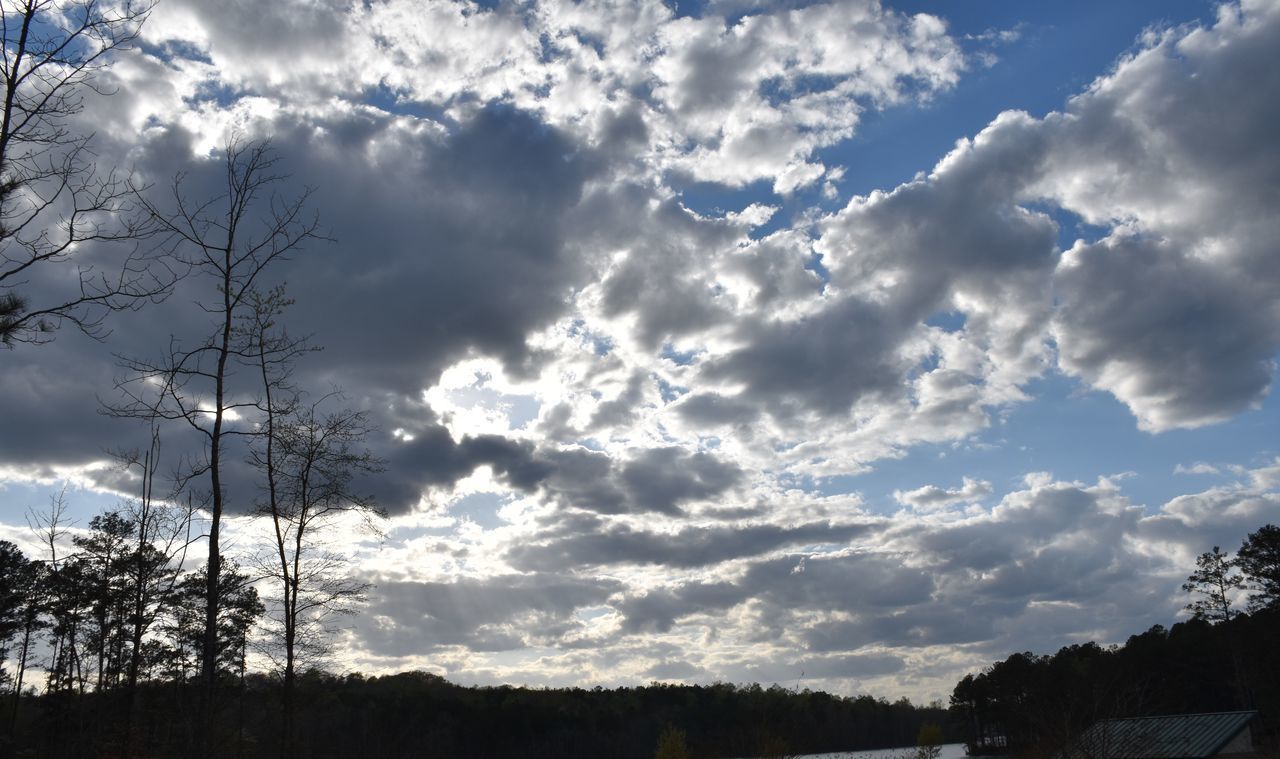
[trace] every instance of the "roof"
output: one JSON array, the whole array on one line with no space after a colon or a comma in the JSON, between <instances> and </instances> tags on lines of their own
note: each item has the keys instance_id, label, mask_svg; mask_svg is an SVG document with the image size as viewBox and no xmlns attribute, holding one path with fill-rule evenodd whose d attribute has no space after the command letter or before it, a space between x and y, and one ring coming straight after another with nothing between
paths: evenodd
<instances>
[{"instance_id":1,"label":"roof","mask_svg":"<svg viewBox=\"0 0 1280 759\"><path fill-rule=\"evenodd\" d=\"M1107 720L1096 723L1083 733L1075 743L1061 755L1067 759L1205 759L1219 752L1244 729L1257 711L1237 711Z\"/></svg>"}]
</instances>

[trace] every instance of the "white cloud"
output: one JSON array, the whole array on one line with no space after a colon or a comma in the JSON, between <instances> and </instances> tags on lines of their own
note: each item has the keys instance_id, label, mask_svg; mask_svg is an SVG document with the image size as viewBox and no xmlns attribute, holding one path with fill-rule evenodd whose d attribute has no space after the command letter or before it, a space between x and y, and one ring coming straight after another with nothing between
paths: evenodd
<instances>
[{"instance_id":1,"label":"white cloud","mask_svg":"<svg viewBox=\"0 0 1280 759\"><path fill-rule=\"evenodd\" d=\"M463 668L485 670L495 665L490 648L549 642L566 655L587 639L595 652L586 671L606 682L643 682L642 672L665 659L635 649L659 640L690 666L676 678L779 681L803 668L817 687L850 688L849 676L876 692L942 693L965 671L1013 650L1048 650L1085 637L1114 642L1155 622L1169 623L1186 601L1179 587L1195 557L1211 543L1232 547L1280 506L1280 493L1247 485L1183 495L1151 513L1134 504L1109 480L1088 484L1030 476L1026 488L1006 494L994 508L966 512L944 522L914 511L850 522L787 523L766 509L749 522L737 520L666 532L654 525L622 522L618 518L556 519L505 537L506 558L534 578L553 570L559 580L537 584L564 591L563 599L508 592L513 580L505 568L488 577L429 585L431 604L420 604L401 593L402 582L379 608L381 631L360 635L360 645L382 652L384 637L407 650L442 651L455 644L466 646ZM494 596L479 607L488 617L446 621L440 593ZM583 661L549 655L521 674L535 681L556 682ZM421 627L419 612L452 628L446 639ZM915 657L947 663L920 675ZM989 487L970 478L963 487L977 494ZM530 616L526 608L540 603L547 609ZM578 625L599 619L590 635ZM620 579L620 584L602 588L603 578Z\"/></svg>"},{"instance_id":2,"label":"white cloud","mask_svg":"<svg viewBox=\"0 0 1280 759\"><path fill-rule=\"evenodd\" d=\"M1220 474L1220 470L1212 464L1198 461L1190 465L1177 464L1172 472L1176 475L1182 474L1191 475L1213 475Z\"/></svg>"},{"instance_id":3,"label":"white cloud","mask_svg":"<svg viewBox=\"0 0 1280 759\"><path fill-rule=\"evenodd\" d=\"M934 485L928 485L909 491L895 490L893 494L895 500L904 505L909 506L916 511L924 513L944 509L955 504L976 502L993 493L991 482L965 477L960 488L944 489Z\"/></svg>"}]
</instances>

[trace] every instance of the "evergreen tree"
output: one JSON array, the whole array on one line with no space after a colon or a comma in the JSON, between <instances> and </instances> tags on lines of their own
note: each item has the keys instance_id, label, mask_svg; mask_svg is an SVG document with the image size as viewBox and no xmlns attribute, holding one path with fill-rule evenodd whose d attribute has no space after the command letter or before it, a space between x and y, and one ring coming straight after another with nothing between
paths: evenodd
<instances>
[{"instance_id":1,"label":"evergreen tree","mask_svg":"<svg viewBox=\"0 0 1280 759\"><path fill-rule=\"evenodd\" d=\"M1217 545L1197 558L1197 568L1182 586L1183 591L1200 595L1185 607L1196 617L1212 622L1230 621L1233 615L1231 594L1243 586L1244 580L1237 571L1237 562L1221 551Z\"/></svg>"},{"instance_id":2,"label":"evergreen tree","mask_svg":"<svg viewBox=\"0 0 1280 759\"><path fill-rule=\"evenodd\" d=\"M134 525L119 512L109 512L94 517L90 522L90 534L73 538L73 542L80 552L75 560L82 568L76 577L84 584L77 592L84 600L89 612L88 624L84 632L85 643L96 659L95 689L101 691L118 683L123 675L127 592L126 559L131 550Z\"/></svg>"},{"instance_id":3,"label":"evergreen tree","mask_svg":"<svg viewBox=\"0 0 1280 759\"><path fill-rule=\"evenodd\" d=\"M1268 523L1247 536L1237 554L1237 564L1248 582L1248 588L1254 591L1249 602L1250 610L1275 607L1280 607L1280 527Z\"/></svg>"},{"instance_id":4,"label":"evergreen tree","mask_svg":"<svg viewBox=\"0 0 1280 759\"><path fill-rule=\"evenodd\" d=\"M17 546L10 542L0 540L0 654L7 651L9 643L22 627L22 610L25 605L26 589L22 580L30 562ZM5 657L0 655L0 664L2 665Z\"/></svg>"},{"instance_id":5,"label":"evergreen tree","mask_svg":"<svg viewBox=\"0 0 1280 759\"><path fill-rule=\"evenodd\" d=\"M163 655L163 673L171 678L184 683L200 670L204 647L205 568L186 574L175 586L168 604L170 611L169 619L160 627L169 640ZM218 580L218 592L221 599L217 628L215 659L219 676L238 675L245 646L250 630L265 610L250 576L242 572L234 561L223 557Z\"/></svg>"}]
</instances>

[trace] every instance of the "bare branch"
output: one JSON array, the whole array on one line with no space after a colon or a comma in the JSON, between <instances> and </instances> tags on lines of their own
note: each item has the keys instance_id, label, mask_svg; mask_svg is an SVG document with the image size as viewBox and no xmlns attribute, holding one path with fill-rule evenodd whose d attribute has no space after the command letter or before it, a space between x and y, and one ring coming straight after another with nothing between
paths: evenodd
<instances>
[{"instance_id":1,"label":"bare branch","mask_svg":"<svg viewBox=\"0 0 1280 759\"><path fill-rule=\"evenodd\" d=\"M0 345L48 342L60 327L69 325L98 340L109 335L104 322L109 312L134 309L166 297L183 272L171 263L163 246L143 252L138 244L158 231L149 215L136 209L134 183L112 171L100 172L89 147L92 135L74 135L67 122L83 109L85 91L109 94L94 77L110 64L111 54L131 47L152 7L151 0L105 3L94 0L17 0L3 3L5 53L0 71L5 93L0 108ZM45 272L70 264L76 267L79 288L45 293L32 286L32 278L50 278ZM81 262L86 251L109 245L123 245L126 249L110 271L99 271Z\"/></svg>"}]
</instances>

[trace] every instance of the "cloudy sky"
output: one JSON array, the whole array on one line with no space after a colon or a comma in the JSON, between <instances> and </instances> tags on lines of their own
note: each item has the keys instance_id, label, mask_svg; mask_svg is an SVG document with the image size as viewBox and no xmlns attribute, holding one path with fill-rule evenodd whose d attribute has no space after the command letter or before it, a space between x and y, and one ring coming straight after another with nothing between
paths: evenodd
<instances>
[{"instance_id":1,"label":"cloudy sky","mask_svg":"<svg viewBox=\"0 0 1280 759\"><path fill-rule=\"evenodd\" d=\"M301 365L302 383L317 393L338 385L378 426L368 442L388 468L369 488L390 513L383 540L354 530L335 537L376 590L340 639L341 667L371 672L423 668L465 683L589 684L729 680L927 699L946 696L959 676L1016 650L1046 651L1088 639L1110 642L1179 617L1193 556L1280 518L1280 407L1269 392L1280 350L1280 66L1280 3L1265 0L1066 4L903 2L505 2L160 0L136 48L120 55L80 117L103 167L117 166L154 185L157 201L179 171L195 194L214 184L228 135L271 139L286 173L282 196L314 188L310 203L330 236L274 271L296 300L288 323L326 347ZM206 330L206 315L192 304L210 284L192 277L164 305L114 317L102 344L66 330L52 343L0 352L0 536L30 544L22 514L65 483L79 522L131 492L130 482L106 465L105 449L142 445L144 429L97 413L121 372L113 355L151 357ZM260 526L235 516L231 551L252 552ZM176 427L164 439L171 456L197 443ZM243 371L235 393L255 392Z\"/></svg>"}]
</instances>

